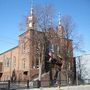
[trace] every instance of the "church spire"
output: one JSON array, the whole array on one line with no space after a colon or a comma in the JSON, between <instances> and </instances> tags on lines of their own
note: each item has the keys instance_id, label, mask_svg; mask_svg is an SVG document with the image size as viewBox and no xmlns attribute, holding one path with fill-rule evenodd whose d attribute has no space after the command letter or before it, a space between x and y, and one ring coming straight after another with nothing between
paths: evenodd
<instances>
[{"instance_id":1,"label":"church spire","mask_svg":"<svg viewBox=\"0 0 90 90\"><path fill-rule=\"evenodd\" d=\"M33 15L33 8L31 6L30 15Z\"/></svg>"},{"instance_id":2,"label":"church spire","mask_svg":"<svg viewBox=\"0 0 90 90\"><path fill-rule=\"evenodd\" d=\"M34 29L34 13L33 4L33 0L31 2L31 3L30 15L28 17L27 24L27 28L28 30L33 29Z\"/></svg>"},{"instance_id":3,"label":"church spire","mask_svg":"<svg viewBox=\"0 0 90 90\"><path fill-rule=\"evenodd\" d=\"M61 18L61 14L59 13L58 26L57 33L60 38L64 38L64 30L62 24Z\"/></svg>"},{"instance_id":4,"label":"church spire","mask_svg":"<svg viewBox=\"0 0 90 90\"><path fill-rule=\"evenodd\" d=\"M59 12L59 17L58 24L60 27L62 23L61 22L61 14Z\"/></svg>"},{"instance_id":5,"label":"church spire","mask_svg":"<svg viewBox=\"0 0 90 90\"><path fill-rule=\"evenodd\" d=\"M31 4L30 15L34 14L33 13L33 0L31 0Z\"/></svg>"}]
</instances>

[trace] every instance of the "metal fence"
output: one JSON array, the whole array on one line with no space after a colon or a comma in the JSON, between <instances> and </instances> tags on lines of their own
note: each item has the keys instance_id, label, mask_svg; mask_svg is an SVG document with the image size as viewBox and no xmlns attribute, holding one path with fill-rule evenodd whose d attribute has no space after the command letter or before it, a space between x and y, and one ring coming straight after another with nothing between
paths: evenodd
<instances>
[{"instance_id":1,"label":"metal fence","mask_svg":"<svg viewBox=\"0 0 90 90\"><path fill-rule=\"evenodd\" d=\"M11 90L22 89L26 88L24 89L29 88L33 88L46 87L54 87L58 85L58 83L54 83L54 81L52 81L52 84L49 80L47 81L48 80L40 81L39 80L33 81L19 81L11 82L10 80L8 81L1 81L0 84L0 90ZM61 81L65 83L67 81ZM67 84L62 84L65 85Z\"/></svg>"},{"instance_id":2,"label":"metal fence","mask_svg":"<svg viewBox=\"0 0 90 90\"><path fill-rule=\"evenodd\" d=\"M67 86L67 85L66 81L62 80L60 85L59 81L58 83L57 81L55 84L53 80L52 83L49 81L45 80L40 82L39 80L33 81L19 81L11 82L10 80L8 81L1 81L0 84L0 90L13 90L20 89L33 88L46 87L57 87L58 85L63 86ZM83 83L86 84L90 84L90 79L87 79L87 83ZM75 83L74 85L76 85Z\"/></svg>"}]
</instances>

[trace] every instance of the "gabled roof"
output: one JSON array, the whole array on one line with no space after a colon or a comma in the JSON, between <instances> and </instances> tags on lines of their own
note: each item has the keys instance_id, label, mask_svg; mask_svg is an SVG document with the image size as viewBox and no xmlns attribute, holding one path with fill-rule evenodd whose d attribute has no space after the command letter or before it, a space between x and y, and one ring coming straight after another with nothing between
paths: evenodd
<instances>
[{"instance_id":1,"label":"gabled roof","mask_svg":"<svg viewBox=\"0 0 90 90\"><path fill-rule=\"evenodd\" d=\"M14 47L4 52L0 53L0 55L1 55L10 51L16 48L18 48L18 46Z\"/></svg>"}]
</instances>

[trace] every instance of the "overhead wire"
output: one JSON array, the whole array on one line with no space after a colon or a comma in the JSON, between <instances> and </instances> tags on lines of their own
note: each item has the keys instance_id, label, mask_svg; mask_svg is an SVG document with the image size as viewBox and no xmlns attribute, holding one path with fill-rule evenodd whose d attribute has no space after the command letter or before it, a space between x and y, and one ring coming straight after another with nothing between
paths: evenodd
<instances>
[{"instance_id":1,"label":"overhead wire","mask_svg":"<svg viewBox=\"0 0 90 90\"><path fill-rule=\"evenodd\" d=\"M3 39L0 39L0 41L5 43L6 42L10 44L13 44L14 46L15 43L7 41Z\"/></svg>"}]
</instances>

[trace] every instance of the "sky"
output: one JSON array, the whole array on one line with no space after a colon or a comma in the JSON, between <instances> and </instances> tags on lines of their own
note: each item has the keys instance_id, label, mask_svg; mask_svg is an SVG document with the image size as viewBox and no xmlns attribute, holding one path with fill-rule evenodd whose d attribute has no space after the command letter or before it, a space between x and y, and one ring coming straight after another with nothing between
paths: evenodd
<instances>
[{"instance_id":1,"label":"sky","mask_svg":"<svg viewBox=\"0 0 90 90\"><path fill-rule=\"evenodd\" d=\"M29 14L30 9L31 5L31 0L0 0L0 53L4 52L5 51L18 45L18 36L20 33L21 28L19 24L24 21L25 16L28 16ZM89 52L90 50L90 37L89 39L90 33L90 0L34 0L33 3L34 5L38 4L40 5L49 4L53 5L53 6L55 9L56 16L55 17L56 22L58 22L58 14L60 11L61 15L61 16L68 15L70 15L75 23L75 29L78 34L79 32L79 34L83 41L81 42L83 42L81 47L87 52Z\"/></svg>"}]
</instances>

